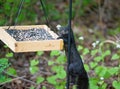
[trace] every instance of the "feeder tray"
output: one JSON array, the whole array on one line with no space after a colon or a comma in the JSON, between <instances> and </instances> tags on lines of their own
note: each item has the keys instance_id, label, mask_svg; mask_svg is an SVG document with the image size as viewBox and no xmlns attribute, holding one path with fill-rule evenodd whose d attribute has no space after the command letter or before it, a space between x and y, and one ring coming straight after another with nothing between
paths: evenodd
<instances>
[{"instance_id":1,"label":"feeder tray","mask_svg":"<svg viewBox=\"0 0 120 89\"><path fill-rule=\"evenodd\" d=\"M57 39L58 35L56 34L52 31L45 25L31 25L29 26L10 26L9 30L8 27L9 26L6 26L0 27L0 40L4 42L12 51L17 52L28 52L43 51L58 50L62 50L63 48L63 40L61 39ZM37 29L42 30L42 32L47 32L47 34L49 34L51 38L50 39L48 35L47 39L43 39L39 40L40 39L34 40L26 40L22 39L22 40L17 39L17 41L14 37L14 34L12 34L11 36L10 31L19 31L17 30L22 31L28 31L28 32L32 30L30 29ZM46 31L43 31L44 29ZM43 34L44 36L44 33Z\"/></svg>"}]
</instances>

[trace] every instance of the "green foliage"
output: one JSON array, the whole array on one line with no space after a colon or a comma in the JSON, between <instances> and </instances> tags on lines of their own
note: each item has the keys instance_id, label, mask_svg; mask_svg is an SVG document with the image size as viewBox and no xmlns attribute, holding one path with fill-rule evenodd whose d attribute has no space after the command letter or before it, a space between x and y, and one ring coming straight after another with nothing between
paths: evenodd
<instances>
[{"instance_id":1,"label":"green foliage","mask_svg":"<svg viewBox=\"0 0 120 89\"><path fill-rule=\"evenodd\" d=\"M57 78L64 79L66 76L66 71L65 71L63 66L53 66L52 69L53 72L56 72L56 76Z\"/></svg>"},{"instance_id":2,"label":"green foliage","mask_svg":"<svg viewBox=\"0 0 120 89\"><path fill-rule=\"evenodd\" d=\"M120 82L116 81L112 81L114 82L112 84L115 89L119 89L120 87Z\"/></svg>"},{"instance_id":3,"label":"green foliage","mask_svg":"<svg viewBox=\"0 0 120 89\"><path fill-rule=\"evenodd\" d=\"M38 66L37 66L39 63L39 61L35 59L30 61L30 66L29 71L30 69L31 74L34 74L38 72L39 70Z\"/></svg>"},{"instance_id":4,"label":"green foliage","mask_svg":"<svg viewBox=\"0 0 120 89\"><path fill-rule=\"evenodd\" d=\"M53 85L54 85L55 89L64 89L65 83L65 81L63 81L66 77L66 70L65 70L63 65L66 63L66 58L64 54L59 51L51 51L50 56L52 59L54 58L52 57L56 57L56 59L54 60L50 60L48 61L48 65L51 66L51 71L56 74L48 77L47 78L47 82Z\"/></svg>"},{"instance_id":5,"label":"green foliage","mask_svg":"<svg viewBox=\"0 0 120 89\"><path fill-rule=\"evenodd\" d=\"M116 34L120 33L120 27L115 28L117 29L110 29L108 32L109 35L118 35Z\"/></svg>"},{"instance_id":6,"label":"green foliage","mask_svg":"<svg viewBox=\"0 0 120 89\"><path fill-rule=\"evenodd\" d=\"M88 73L90 70L90 69L88 65L86 64L84 64L85 69Z\"/></svg>"},{"instance_id":7,"label":"green foliage","mask_svg":"<svg viewBox=\"0 0 120 89\"><path fill-rule=\"evenodd\" d=\"M92 70L93 69L98 65L96 62L90 62L90 66Z\"/></svg>"},{"instance_id":8,"label":"green foliage","mask_svg":"<svg viewBox=\"0 0 120 89\"><path fill-rule=\"evenodd\" d=\"M0 25L4 25L7 24L5 23L10 24L8 23L11 19L12 23L11 21L12 24L15 20L16 18L16 13L18 12L18 8L19 6L20 0L15 1L17 0L3 0L5 1L0 1L0 6L1 4L0 8L1 6L0 15ZM18 23L25 22L29 23L30 21L33 22L35 21L36 16L35 11L34 11L32 6L34 5L37 0L35 0L31 2L31 0L25 0L23 7L23 8L19 17L18 18Z\"/></svg>"},{"instance_id":9,"label":"green foliage","mask_svg":"<svg viewBox=\"0 0 120 89\"><path fill-rule=\"evenodd\" d=\"M11 51L10 53L6 53L6 57L9 57L7 58L12 57L13 57L13 53Z\"/></svg>"},{"instance_id":10,"label":"green foliage","mask_svg":"<svg viewBox=\"0 0 120 89\"><path fill-rule=\"evenodd\" d=\"M77 49L78 49L78 51L82 50L83 48L83 46L79 45Z\"/></svg>"},{"instance_id":11,"label":"green foliage","mask_svg":"<svg viewBox=\"0 0 120 89\"><path fill-rule=\"evenodd\" d=\"M36 80L37 84L39 84L43 82L44 80L44 78L40 76L38 76Z\"/></svg>"},{"instance_id":12,"label":"green foliage","mask_svg":"<svg viewBox=\"0 0 120 89\"><path fill-rule=\"evenodd\" d=\"M83 53L83 55L85 55L89 53L89 49L88 48L84 48Z\"/></svg>"},{"instance_id":13,"label":"green foliage","mask_svg":"<svg viewBox=\"0 0 120 89\"><path fill-rule=\"evenodd\" d=\"M8 59L6 58L0 58L0 74L8 67L9 67Z\"/></svg>"},{"instance_id":14,"label":"green foliage","mask_svg":"<svg viewBox=\"0 0 120 89\"><path fill-rule=\"evenodd\" d=\"M51 51L50 55L51 57L60 55L60 51Z\"/></svg>"},{"instance_id":15,"label":"green foliage","mask_svg":"<svg viewBox=\"0 0 120 89\"><path fill-rule=\"evenodd\" d=\"M117 60L120 59L120 56L118 54L114 54L111 59L113 60Z\"/></svg>"},{"instance_id":16,"label":"green foliage","mask_svg":"<svg viewBox=\"0 0 120 89\"><path fill-rule=\"evenodd\" d=\"M37 54L39 56L43 55L45 53L42 51L38 51Z\"/></svg>"},{"instance_id":17,"label":"green foliage","mask_svg":"<svg viewBox=\"0 0 120 89\"><path fill-rule=\"evenodd\" d=\"M11 67L10 66L7 70L7 73L11 75L17 76L17 73L15 69Z\"/></svg>"},{"instance_id":18,"label":"green foliage","mask_svg":"<svg viewBox=\"0 0 120 89\"><path fill-rule=\"evenodd\" d=\"M94 56L98 53L98 49L94 49L91 51L91 55Z\"/></svg>"},{"instance_id":19,"label":"green foliage","mask_svg":"<svg viewBox=\"0 0 120 89\"><path fill-rule=\"evenodd\" d=\"M3 70L4 72L6 68L8 68L10 64L8 63L8 59L6 58L0 58L0 83L10 80L11 79L6 77L6 76L2 74L3 72Z\"/></svg>"},{"instance_id":20,"label":"green foliage","mask_svg":"<svg viewBox=\"0 0 120 89\"><path fill-rule=\"evenodd\" d=\"M51 76L47 78L48 83L55 85L58 83L56 81L57 77L55 76Z\"/></svg>"},{"instance_id":21,"label":"green foliage","mask_svg":"<svg viewBox=\"0 0 120 89\"><path fill-rule=\"evenodd\" d=\"M73 8L73 11L76 11L76 14L78 14L79 16L82 16L85 15L85 11L87 7L89 8L89 5L96 5L95 1L94 0L83 0L83 1L77 0L73 3L73 6L74 8ZM74 15L74 12L73 15ZM77 9L76 9L77 8ZM76 10L77 10L77 11Z\"/></svg>"},{"instance_id":22,"label":"green foliage","mask_svg":"<svg viewBox=\"0 0 120 89\"><path fill-rule=\"evenodd\" d=\"M46 86L42 86L42 89L47 89Z\"/></svg>"},{"instance_id":23,"label":"green foliage","mask_svg":"<svg viewBox=\"0 0 120 89\"><path fill-rule=\"evenodd\" d=\"M6 82L11 80L11 78L8 78L8 77L4 75L0 75L0 83Z\"/></svg>"},{"instance_id":24,"label":"green foliage","mask_svg":"<svg viewBox=\"0 0 120 89\"><path fill-rule=\"evenodd\" d=\"M30 89L35 89L35 87L33 86L31 86Z\"/></svg>"},{"instance_id":25,"label":"green foliage","mask_svg":"<svg viewBox=\"0 0 120 89\"><path fill-rule=\"evenodd\" d=\"M95 72L99 77L108 78L110 77L110 74L107 67L101 66L99 66L95 68Z\"/></svg>"},{"instance_id":26,"label":"green foliage","mask_svg":"<svg viewBox=\"0 0 120 89\"><path fill-rule=\"evenodd\" d=\"M61 55L57 57L56 62L61 64L65 64L66 63L66 59L65 55Z\"/></svg>"}]
</instances>

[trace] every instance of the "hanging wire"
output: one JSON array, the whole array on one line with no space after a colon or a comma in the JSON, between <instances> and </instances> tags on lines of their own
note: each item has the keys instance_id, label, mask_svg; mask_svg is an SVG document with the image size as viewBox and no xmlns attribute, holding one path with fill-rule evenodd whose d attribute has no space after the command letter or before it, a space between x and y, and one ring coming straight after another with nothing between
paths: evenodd
<instances>
[{"instance_id":1,"label":"hanging wire","mask_svg":"<svg viewBox=\"0 0 120 89\"><path fill-rule=\"evenodd\" d=\"M70 60L71 50L71 29L72 31L71 26L72 12L72 0L69 0L69 14L68 27L68 31L69 29L68 34L68 55L67 59L68 57L67 62L68 62L67 69L67 87L66 85L67 89L69 89L70 82L70 78L69 74L70 76L69 71Z\"/></svg>"},{"instance_id":2,"label":"hanging wire","mask_svg":"<svg viewBox=\"0 0 120 89\"><path fill-rule=\"evenodd\" d=\"M21 11L23 6L24 0L21 0L19 7L19 9L17 13L17 15L15 21L14 26L17 24L19 15L20 15Z\"/></svg>"},{"instance_id":3,"label":"hanging wire","mask_svg":"<svg viewBox=\"0 0 120 89\"><path fill-rule=\"evenodd\" d=\"M16 17L14 24L14 29L18 21L18 17L20 14L23 6L24 0L21 0L20 3L18 11ZM9 31L10 27L10 25L8 28Z\"/></svg>"},{"instance_id":4,"label":"hanging wire","mask_svg":"<svg viewBox=\"0 0 120 89\"><path fill-rule=\"evenodd\" d=\"M50 26L49 23L48 17L45 5L43 1L44 0L40 0L40 1L44 14L46 20L46 24L49 26Z\"/></svg>"}]
</instances>

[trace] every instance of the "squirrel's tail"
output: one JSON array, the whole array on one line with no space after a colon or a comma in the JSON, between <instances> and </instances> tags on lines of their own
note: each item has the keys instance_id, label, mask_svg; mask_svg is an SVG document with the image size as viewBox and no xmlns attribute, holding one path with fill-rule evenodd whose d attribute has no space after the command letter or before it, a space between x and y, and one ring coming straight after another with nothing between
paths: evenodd
<instances>
[{"instance_id":1,"label":"squirrel's tail","mask_svg":"<svg viewBox=\"0 0 120 89\"><path fill-rule=\"evenodd\" d=\"M85 72L84 74L79 76L77 80L77 89L89 89L89 79L87 73Z\"/></svg>"}]
</instances>

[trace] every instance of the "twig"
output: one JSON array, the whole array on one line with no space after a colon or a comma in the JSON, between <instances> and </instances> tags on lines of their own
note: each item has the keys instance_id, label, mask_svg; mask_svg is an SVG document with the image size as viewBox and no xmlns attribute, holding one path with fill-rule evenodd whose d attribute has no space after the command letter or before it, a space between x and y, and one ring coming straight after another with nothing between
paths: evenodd
<instances>
[{"instance_id":1,"label":"twig","mask_svg":"<svg viewBox=\"0 0 120 89\"><path fill-rule=\"evenodd\" d=\"M24 80L22 81L28 82L32 84L37 85L35 82L25 79L26 78L23 78L27 76L23 76L21 77L12 75L4 71L4 73L12 77L16 77L15 78L9 81L9 82L19 79ZM1 85L5 84L5 83L1 83L3 84L0 84ZM7 83L8 83L7 81L6 84Z\"/></svg>"},{"instance_id":2,"label":"twig","mask_svg":"<svg viewBox=\"0 0 120 89\"><path fill-rule=\"evenodd\" d=\"M21 76L23 77L18 77L7 81L0 84L1 85L3 85L10 82L20 79L26 76Z\"/></svg>"}]
</instances>

